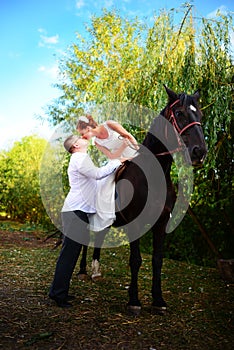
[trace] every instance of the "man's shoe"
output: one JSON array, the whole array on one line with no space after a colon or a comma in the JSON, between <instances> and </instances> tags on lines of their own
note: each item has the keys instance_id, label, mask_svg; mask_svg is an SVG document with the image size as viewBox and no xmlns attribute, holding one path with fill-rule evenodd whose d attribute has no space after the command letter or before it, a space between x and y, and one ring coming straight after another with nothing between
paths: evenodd
<instances>
[{"instance_id":1,"label":"man's shoe","mask_svg":"<svg viewBox=\"0 0 234 350\"><path fill-rule=\"evenodd\" d=\"M64 308L68 308L72 307L72 304L67 301L69 299L60 299L56 297L49 295L50 298L55 301L58 307Z\"/></svg>"},{"instance_id":2,"label":"man's shoe","mask_svg":"<svg viewBox=\"0 0 234 350\"><path fill-rule=\"evenodd\" d=\"M58 307L65 308L71 308L72 306L72 304L66 301L58 301L60 302L56 301Z\"/></svg>"}]
</instances>

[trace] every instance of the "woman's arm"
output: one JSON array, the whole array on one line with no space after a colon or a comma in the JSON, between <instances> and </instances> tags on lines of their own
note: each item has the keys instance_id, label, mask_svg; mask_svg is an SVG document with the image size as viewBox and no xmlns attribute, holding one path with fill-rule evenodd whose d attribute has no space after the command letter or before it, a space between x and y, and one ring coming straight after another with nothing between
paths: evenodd
<instances>
[{"instance_id":1,"label":"woman's arm","mask_svg":"<svg viewBox=\"0 0 234 350\"><path fill-rule=\"evenodd\" d=\"M127 140L123 140L123 142L121 146L114 152L113 153L106 148L107 147L102 146L95 142L96 147L104 154L107 158L112 159L120 158L121 155L124 150L128 145L128 144Z\"/></svg>"},{"instance_id":2,"label":"woman's arm","mask_svg":"<svg viewBox=\"0 0 234 350\"><path fill-rule=\"evenodd\" d=\"M133 146L137 149L139 148L136 139L121 125L117 122L110 120L109 119L106 123L110 128L118 133L123 137L129 140Z\"/></svg>"}]
</instances>

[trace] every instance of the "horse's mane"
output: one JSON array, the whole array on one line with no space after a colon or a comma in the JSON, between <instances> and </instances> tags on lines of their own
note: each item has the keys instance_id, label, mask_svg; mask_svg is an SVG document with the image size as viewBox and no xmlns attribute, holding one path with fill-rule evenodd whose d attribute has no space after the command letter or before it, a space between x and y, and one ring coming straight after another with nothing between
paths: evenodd
<instances>
[{"instance_id":1,"label":"horse's mane","mask_svg":"<svg viewBox=\"0 0 234 350\"><path fill-rule=\"evenodd\" d=\"M166 135L165 134L165 123L163 122L164 118L164 109L158 116L154 118L144 140L142 144L143 146L148 148L152 153L156 155L157 153L164 152L168 150L164 145L167 144L168 139ZM172 139L174 139L174 135L172 135ZM157 136L161 135L161 137L160 138Z\"/></svg>"}]
</instances>

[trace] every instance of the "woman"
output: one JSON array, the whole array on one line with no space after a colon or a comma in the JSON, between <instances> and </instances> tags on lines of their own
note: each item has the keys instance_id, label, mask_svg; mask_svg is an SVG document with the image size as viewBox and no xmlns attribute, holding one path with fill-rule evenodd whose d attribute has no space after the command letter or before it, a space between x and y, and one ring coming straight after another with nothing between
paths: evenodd
<instances>
[{"instance_id":1,"label":"woman","mask_svg":"<svg viewBox=\"0 0 234 350\"><path fill-rule=\"evenodd\" d=\"M85 138L89 140L93 137L95 137L95 145L106 157L110 159L123 158L130 159L136 156L137 154L138 147L136 139L124 128L117 122L110 120L107 121L102 124L98 125L92 117L91 115L87 114L84 116L79 117L77 125L77 131Z\"/></svg>"},{"instance_id":2,"label":"woman","mask_svg":"<svg viewBox=\"0 0 234 350\"><path fill-rule=\"evenodd\" d=\"M77 125L77 130L84 138L90 140L93 136L95 139L95 145L107 158L112 159L118 158L122 161L124 159L131 159L137 155L138 146L135 138L124 128L117 122L109 120L99 125L97 123L89 113L84 116L80 116ZM99 247L101 246L100 242L104 240L106 232L101 230L100 222L105 222L105 218L114 217L115 209L115 191L114 174L99 184L97 213L90 217L90 226L93 231L101 231L97 237L97 241L99 238ZM99 261L100 255L100 249L94 249L92 265L92 279L97 278L101 276ZM103 195L105 192L105 198Z\"/></svg>"}]
</instances>

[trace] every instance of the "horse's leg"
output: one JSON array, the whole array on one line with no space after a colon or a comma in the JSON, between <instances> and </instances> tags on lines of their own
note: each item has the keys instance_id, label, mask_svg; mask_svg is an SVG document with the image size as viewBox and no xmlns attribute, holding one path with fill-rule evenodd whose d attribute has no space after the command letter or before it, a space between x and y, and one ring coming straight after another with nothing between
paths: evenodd
<instances>
[{"instance_id":1,"label":"horse's leg","mask_svg":"<svg viewBox=\"0 0 234 350\"><path fill-rule=\"evenodd\" d=\"M87 278L87 272L86 268L87 264L87 251L88 247L85 245L83 245L82 248L83 248L82 251L82 255L80 263L80 269L78 273L78 275L79 279L83 280Z\"/></svg>"},{"instance_id":2,"label":"horse's leg","mask_svg":"<svg viewBox=\"0 0 234 350\"><path fill-rule=\"evenodd\" d=\"M91 278L94 280L99 278L102 276L100 268L100 257L101 247L105 238L105 236L109 230L109 228L104 229L104 230L97 233L95 238L93 254L92 261L92 273Z\"/></svg>"},{"instance_id":3,"label":"horse's leg","mask_svg":"<svg viewBox=\"0 0 234 350\"><path fill-rule=\"evenodd\" d=\"M129 261L131 273L131 281L129 291L129 299L128 308L131 313L135 315L139 315L141 308L141 304L138 298L138 274L142 261L139 245L140 241L138 239L130 243L130 259Z\"/></svg>"},{"instance_id":4,"label":"horse's leg","mask_svg":"<svg viewBox=\"0 0 234 350\"><path fill-rule=\"evenodd\" d=\"M95 247L93 251L93 257L92 255L93 260L98 260L99 261L100 260L100 256L101 248L97 247Z\"/></svg>"},{"instance_id":5,"label":"horse's leg","mask_svg":"<svg viewBox=\"0 0 234 350\"><path fill-rule=\"evenodd\" d=\"M94 280L99 278L103 275L101 273L99 259L100 261L100 254L101 248L95 247L93 251L92 268L92 273L91 278Z\"/></svg>"},{"instance_id":6,"label":"horse's leg","mask_svg":"<svg viewBox=\"0 0 234 350\"><path fill-rule=\"evenodd\" d=\"M154 310L157 312L162 313L166 310L166 303L163 298L162 296L161 281L161 272L163 261L163 247L165 236L165 226L166 228L165 222L163 222L159 219L158 223L152 228L153 236L153 246L152 267L153 271L152 288L152 295L153 301L152 305Z\"/></svg>"}]
</instances>

